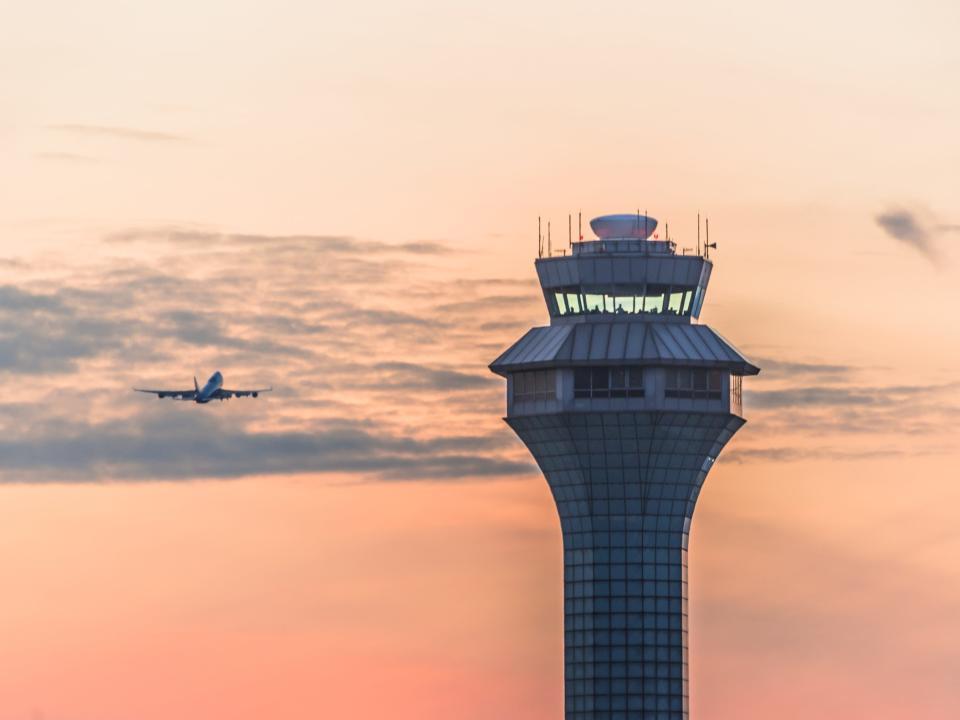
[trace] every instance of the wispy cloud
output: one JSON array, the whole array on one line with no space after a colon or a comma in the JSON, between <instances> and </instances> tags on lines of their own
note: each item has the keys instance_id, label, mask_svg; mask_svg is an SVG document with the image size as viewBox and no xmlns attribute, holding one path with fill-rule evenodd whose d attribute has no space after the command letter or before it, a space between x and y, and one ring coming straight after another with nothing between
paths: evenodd
<instances>
[{"instance_id":1,"label":"wispy cloud","mask_svg":"<svg viewBox=\"0 0 960 720\"><path fill-rule=\"evenodd\" d=\"M146 142L173 143L185 143L192 142L192 139L184 135L158 131L116 126L107 126L91 124L69 123L47 125L49 129L77 135L92 137L99 137Z\"/></svg>"},{"instance_id":2,"label":"wispy cloud","mask_svg":"<svg viewBox=\"0 0 960 720\"><path fill-rule=\"evenodd\" d=\"M851 365L828 363L787 361L771 357L753 356L753 362L762 368L764 380L803 377L807 379L814 378L822 382L838 381L849 377L857 368Z\"/></svg>"},{"instance_id":3,"label":"wispy cloud","mask_svg":"<svg viewBox=\"0 0 960 720\"><path fill-rule=\"evenodd\" d=\"M939 259L940 251L937 241L942 234L960 231L960 225L943 223L935 219L928 211L916 209L891 208L875 216L875 222L892 238L911 247L933 261Z\"/></svg>"},{"instance_id":4,"label":"wispy cloud","mask_svg":"<svg viewBox=\"0 0 960 720\"><path fill-rule=\"evenodd\" d=\"M67 373L75 370L78 359L118 350L123 346L125 337L124 327L117 322L79 314L56 294L34 293L12 286L2 286L0 290L0 371L34 374Z\"/></svg>"},{"instance_id":5,"label":"wispy cloud","mask_svg":"<svg viewBox=\"0 0 960 720\"><path fill-rule=\"evenodd\" d=\"M450 253L451 249L443 243L434 241L413 241L401 243L388 243L336 235L281 235L238 233L227 233L183 226L160 226L154 227L132 228L108 234L104 240L109 243L123 243L146 242L204 246L219 245L269 247L274 251L350 254L357 255L386 252L419 255L436 255Z\"/></svg>"},{"instance_id":6,"label":"wispy cloud","mask_svg":"<svg viewBox=\"0 0 960 720\"><path fill-rule=\"evenodd\" d=\"M723 453L722 462L743 463L758 461L776 462L823 461L851 461L872 460L903 456L905 452L901 450L885 448L849 449L840 449L833 447L815 447L809 448L779 446L748 448L735 447Z\"/></svg>"},{"instance_id":7,"label":"wispy cloud","mask_svg":"<svg viewBox=\"0 0 960 720\"><path fill-rule=\"evenodd\" d=\"M875 443L874 450L895 451L914 455L929 452L932 445L953 432L960 417L960 383L952 382L917 385L868 385L856 377L841 378L831 385L804 385L800 376L797 382L778 380L779 387L767 390L761 377L751 382L759 387L744 389L744 400L752 430L760 437L803 439L803 444L838 436L858 437L858 443ZM794 459L794 455L786 454L779 459L786 462Z\"/></svg>"},{"instance_id":8,"label":"wispy cloud","mask_svg":"<svg viewBox=\"0 0 960 720\"><path fill-rule=\"evenodd\" d=\"M382 373L373 380L377 386L403 387L409 389L431 389L439 391L451 391L481 389L500 384L495 378L477 374L476 372L465 372L449 368L433 367L417 363L389 361L375 364L373 369Z\"/></svg>"},{"instance_id":9,"label":"wispy cloud","mask_svg":"<svg viewBox=\"0 0 960 720\"><path fill-rule=\"evenodd\" d=\"M764 409L799 408L813 406L822 408L831 407L849 408L863 405L878 407L900 406L905 402L935 396L942 396L958 389L960 383L907 386L849 386L845 387L825 386L802 386L773 390L749 390L745 392L749 404L753 407Z\"/></svg>"}]
</instances>

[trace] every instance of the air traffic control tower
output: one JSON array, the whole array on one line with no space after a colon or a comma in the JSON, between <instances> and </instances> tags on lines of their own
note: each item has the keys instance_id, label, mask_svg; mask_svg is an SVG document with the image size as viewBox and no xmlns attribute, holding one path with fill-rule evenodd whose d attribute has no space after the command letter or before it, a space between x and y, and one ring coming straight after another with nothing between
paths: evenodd
<instances>
[{"instance_id":1,"label":"air traffic control tower","mask_svg":"<svg viewBox=\"0 0 960 720\"><path fill-rule=\"evenodd\" d=\"M722 449L741 425L741 378L760 371L709 326L697 324L713 264L701 254L677 254L674 243L652 237L658 221L643 215L605 215L590 222L597 239L572 243L570 255L539 258L535 264L550 316L550 326L533 328L492 363L491 370L507 379L507 422L527 446L546 477L558 509L563 536L565 607L565 720L684 720L688 719L687 552L692 515L705 478Z\"/></svg>"}]
</instances>

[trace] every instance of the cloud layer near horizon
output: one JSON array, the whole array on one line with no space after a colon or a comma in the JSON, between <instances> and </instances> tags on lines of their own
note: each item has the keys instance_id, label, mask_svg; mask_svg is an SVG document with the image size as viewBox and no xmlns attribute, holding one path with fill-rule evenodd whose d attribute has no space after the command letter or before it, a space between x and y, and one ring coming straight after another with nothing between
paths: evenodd
<instances>
[{"instance_id":1,"label":"cloud layer near horizon","mask_svg":"<svg viewBox=\"0 0 960 720\"><path fill-rule=\"evenodd\" d=\"M66 264L57 271L27 258L8 268L8 281L0 286L0 368L12 388L0 404L2 480L20 482L226 478L258 474L323 473L354 476L357 480L454 480L535 474L534 463L502 423L503 385L485 365L527 328L546 321L534 280L467 276L465 255L433 240L396 244L339 236L224 233L203 228L164 226L113 231L95 244L91 262ZM757 359L765 373L748 381L745 397L751 423L748 435L722 457L739 463L859 458L883 453L932 452L928 446L911 449L877 446L876 435L899 432L917 436L960 415L955 403L958 385L875 386L864 380L860 368L828 362L789 361L766 357ZM205 377L216 368L224 371L227 387L266 383L277 387L272 396L201 407L132 394L131 386L190 387L193 374ZM827 430L861 438L841 452L816 437Z\"/></svg>"},{"instance_id":2,"label":"cloud layer near horizon","mask_svg":"<svg viewBox=\"0 0 960 720\"><path fill-rule=\"evenodd\" d=\"M57 481L222 478L257 474L328 473L367 479L445 480L515 476L532 472L533 466L499 421L498 396L503 390L480 359L489 352L470 322L460 323L451 300L483 297L494 304L502 283L449 281L441 267L451 249L433 240L395 244L340 237L231 234L165 227L114 232L105 237L103 259L83 268L69 266L54 277L28 260L19 282L0 285L0 370L15 388L0 405L2 479L8 481ZM221 368L228 387L267 383L277 387L272 396L200 407L132 394L130 386L189 387L193 373L203 377ZM451 417L437 421L444 408Z\"/></svg>"}]
</instances>

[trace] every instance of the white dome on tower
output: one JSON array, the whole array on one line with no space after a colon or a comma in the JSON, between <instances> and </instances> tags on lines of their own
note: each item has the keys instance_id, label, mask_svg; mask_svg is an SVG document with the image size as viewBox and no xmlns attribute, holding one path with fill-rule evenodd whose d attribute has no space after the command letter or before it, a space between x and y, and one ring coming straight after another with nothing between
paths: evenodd
<instances>
[{"instance_id":1,"label":"white dome on tower","mask_svg":"<svg viewBox=\"0 0 960 720\"><path fill-rule=\"evenodd\" d=\"M637 213L629 214L613 214L596 217L590 221L590 227L599 239L647 239L656 229L658 222L655 218Z\"/></svg>"}]
</instances>

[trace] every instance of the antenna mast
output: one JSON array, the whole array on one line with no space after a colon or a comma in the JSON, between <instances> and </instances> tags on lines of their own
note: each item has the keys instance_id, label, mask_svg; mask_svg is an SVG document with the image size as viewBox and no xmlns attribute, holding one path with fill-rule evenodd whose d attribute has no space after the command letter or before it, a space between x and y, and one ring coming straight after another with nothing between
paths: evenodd
<instances>
[{"instance_id":1,"label":"antenna mast","mask_svg":"<svg viewBox=\"0 0 960 720\"><path fill-rule=\"evenodd\" d=\"M701 249L700 228L701 224L700 213L698 213L697 242L697 252L698 256L701 255Z\"/></svg>"},{"instance_id":2,"label":"antenna mast","mask_svg":"<svg viewBox=\"0 0 960 720\"><path fill-rule=\"evenodd\" d=\"M542 217L538 216L538 257L542 258L543 254L542 229L541 222L541 218Z\"/></svg>"},{"instance_id":3,"label":"antenna mast","mask_svg":"<svg viewBox=\"0 0 960 720\"><path fill-rule=\"evenodd\" d=\"M552 253L551 227L551 223L548 219L548 226L547 249L547 258L551 257Z\"/></svg>"},{"instance_id":4,"label":"antenna mast","mask_svg":"<svg viewBox=\"0 0 960 720\"><path fill-rule=\"evenodd\" d=\"M706 220L706 242L704 246L705 252L705 257L709 260L709 251L711 248L716 249L717 246L716 243L710 243L709 238L709 217Z\"/></svg>"}]
</instances>

